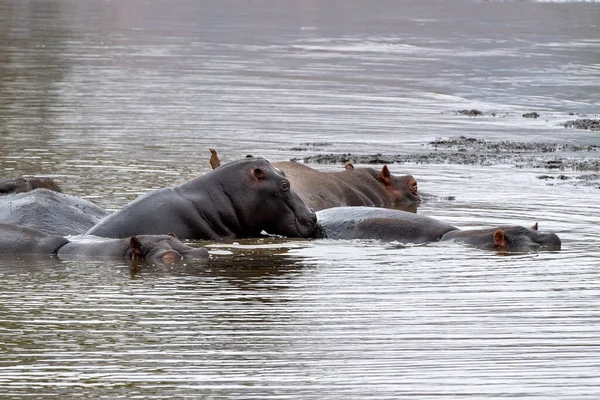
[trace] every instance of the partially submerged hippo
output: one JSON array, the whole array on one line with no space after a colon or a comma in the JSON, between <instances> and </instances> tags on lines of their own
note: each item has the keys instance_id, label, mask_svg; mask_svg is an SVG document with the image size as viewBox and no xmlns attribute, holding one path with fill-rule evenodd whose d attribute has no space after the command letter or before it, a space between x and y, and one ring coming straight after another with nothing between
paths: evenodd
<instances>
[{"instance_id":1,"label":"partially submerged hippo","mask_svg":"<svg viewBox=\"0 0 600 400\"><path fill-rule=\"evenodd\" d=\"M105 237L125 237L142 234L163 234L171 232L181 239L205 239L221 241L234 238L259 236L263 230L271 234L293 237L309 237L316 226L316 217L314 213L291 188L289 180L265 159L252 157L226 164L197 178L178 186L156 190L142 196L102 220L87 232L87 234Z\"/></svg>"},{"instance_id":2,"label":"partially submerged hippo","mask_svg":"<svg viewBox=\"0 0 600 400\"><path fill-rule=\"evenodd\" d=\"M60 193L47 189L36 189L32 191L0 197L0 223L5 223L34 228L46 233L64 236L84 233L109 213L105 210L91 202L77 197Z\"/></svg>"},{"instance_id":3,"label":"partially submerged hippo","mask_svg":"<svg viewBox=\"0 0 600 400\"><path fill-rule=\"evenodd\" d=\"M20 176L16 178L0 179L0 195L5 195L15 193L19 193L31 191L40 188L61 192L59 185L52 179L47 177L26 177Z\"/></svg>"},{"instance_id":4,"label":"partially submerged hippo","mask_svg":"<svg viewBox=\"0 0 600 400\"><path fill-rule=\"evenodd\" d=\"M486 229L459 230L456 226L425 216L399 210L364 207L339 207L316 212L319 226L315 232L315 237L320 238L343 239L375 239L387 241L395 241L403 243L425 243L450 240L485 249L512 251L522 251L543 249L552 250L561 250L561 241L555 233L541 233L537 231L537 223L532 230L519 226L504 226Z\"/></svg>"},{"instance_id":5,"label":"partially submerged hippo","mask_svg":"<svg viewBox=\"0 0 600 400\"><path fill-rule=\"evenodd\" d=\"M418 193L417 181L411 175L397 176L392 175L385 164L381 170L370 168L354 168L351 164L347 165L344 171L319 171L302 164L284 161L271 163L277 168L281 169L290 181L301 198L306 202L308 206L318 211L329 208L344 206L363 206L393 208L402 208L420 203L421 199Z\"/></svg>"},{"instance_id":6,"label":"partially submerged hippo","mask_svg":"<svg viewBox=\"0 0 600 400\"><path fill-rule=\"evenodd\" d=\"M203 248L196 248L188 246L172 235L141 235L120 239L110 239L93 237L89 238L80 238L76 241L72 241L62 236L48 234L39 230L10 224L0 224L0 255L50 255L62 260L83 259L124 259L128 261L138 261L143 260L155 262L173 263L188 259L205 259L209 257L208 251Z\"/></svg>"}]
</instances>

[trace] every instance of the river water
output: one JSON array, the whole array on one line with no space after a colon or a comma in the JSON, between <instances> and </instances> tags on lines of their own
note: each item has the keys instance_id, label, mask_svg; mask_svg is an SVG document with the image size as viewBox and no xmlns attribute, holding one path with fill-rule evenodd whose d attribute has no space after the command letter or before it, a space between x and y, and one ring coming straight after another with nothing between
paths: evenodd
<instances>
[{"instance_id":1,"label":"river water","mask_svg":"<svg viewBox=\"0 0 600 400\"><path fill-rule=\"evenodd\" d=\"M407 163L389 165L393 173L412 173L422 191L457 199L426 202L418 211L465 228L501 224L539 225L563 238L563 251L504 255L449 243L413 246L369 241L254 239L227 244L205 243L213 258L208 262L169 267L147 266L132 269L125 263L0 259L0 398L291 398L518 398L597 399L600 395L600 288L599 257L600 191L597 183L581 184L586 171L520 167L511 162L494 165ZM89 199L111 211L151 189L178 184L208 171L209 147L217 149L225 162L252 154L278 161L321 154L428 154L431 140L464 136L477 139L600 145L599 131L566 129L559 124L575 118L597 118L600 111L600 4L593 2L429 0L235 1L182 1L0 0L0 177L24 174L55 177L65 192ZM538 156L597 159L598 151ZM483 115L471 117L455 112L466 109L482 110ZM340 169L342 165L311 165L324 170ZM521 117L535 111L540 118Z\"/></svg>"}]
</instances>

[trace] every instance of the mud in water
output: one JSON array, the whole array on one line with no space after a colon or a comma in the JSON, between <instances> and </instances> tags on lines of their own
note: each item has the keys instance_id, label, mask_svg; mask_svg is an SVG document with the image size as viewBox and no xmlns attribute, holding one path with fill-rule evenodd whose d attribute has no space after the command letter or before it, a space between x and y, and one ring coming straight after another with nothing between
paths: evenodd
<instances>
[{"instance_id":1,"label":"mud in water","mask_svg":"<svg viewBox=\"0 0 600 400\"><path fill-rule=\"evenodd\" d=\"M563 125L566 128L582 129L596 131L600 131L600 119L593 119L585 118L583 119L571 120L564 123Z\"/></svg>"},{"instance_id":2,"label":"mud in water","mask_svg":"<svg viewBox=\"0 0 600 400\"><path fill-rule=\"evenodd\" d=\"M373 154L355 154L351 153L337 154L321 154L293 159L306 163L329 164L344 164L350 162L361 164L383 164L406 163L429 164L452 164L490 166L504 164L522 168L540 168L558 170L589 171L600 171L600 159L590 158L590 153L600 152L600 145L596 144L577 145L559 142L528 142L483 140L461 136L456 138L434 140L423 145L427 148L431 148L431 152L427 154L397 154L385 155L381 153ZM579 152L581 156L572 156Z\"/></svg>"}]
</instances>

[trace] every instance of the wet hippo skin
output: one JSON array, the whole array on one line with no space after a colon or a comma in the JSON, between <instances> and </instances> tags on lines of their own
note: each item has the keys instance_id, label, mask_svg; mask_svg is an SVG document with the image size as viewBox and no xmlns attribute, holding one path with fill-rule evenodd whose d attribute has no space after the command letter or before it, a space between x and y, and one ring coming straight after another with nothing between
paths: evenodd
<instances>
[{"instance_id":1,"label":"wet hippo skin","mask_svg":"<svg viewBox=\"0 0 600 400\"><path fill-rule=\"evenodd\" d=\"M28 192L8 195L0 197L0 222L38 229L42 232L64 236L81 234L89 229L110 213L89 201L73 196L46 189L36 189Z\"/></svg>"},{"instance_id":2,"label":"wet hippo skin","mask_svg":"<svg viewBox=\"0 0 600 400\"><path fill-rule=\"evenodd\" d=\"M315 232L315 237L320 238L343 239L375 239L387 241L395 241L403 243L426 243L440 241L454 241L485 249L513 251L524 251L544 249L551 250L560 250L561 242L557 234L537 232L537 223L533 229L517 226L501 226L494 228L483 229L461 230L452 225L436 219L425 216L403 211L368 207L340 207L317 211L318 227Z\"/></svg>"},{"instance_id":3,"label":"wet hippo skin","mask_svg":"<svg viewBox=\"0 0 600 400\"><path fill-rule=\"evenodd\" d=\"M87 234L105 237L125 237L142 234L163 234L171 232L181 239L206 239L219 241L241 237L253 237L260 236L262 231L273 234L291 237L309 237L316 225L316 216L293 190L288 179L265 159L251 157L225 164L195 179L178 186L160 189L141 196L118 211L106 217L89 230Z\"/></svg>"},{"instance_id":4,"label":"wet hippo skin","mask_svg":"<svg viewBox=\"0 0 600 400\"><path fill-rule=\"evenodd\" d=\"M141 260L172 263L188 259L204 259L209 257L208 251L203 248L196 248L188 246L172 235L141 235L120 239L111 239L92 237L80 237L73 241L59 235L51 235L35 229L8 224L0 224L0 255L16 256L23 255L41 255L54 256L61 260L84 259L124 259L128 261Z\"/></svg>"},{"instance_id":5,"label":"wet hippo skin","mask_svg":"<svg viewBox=\"0 0 600 400\"><path fill-rule=\"evenodd\" d=\"M308 206L318 211L329 208L344 206L362 206L409 209L413 210L420 203L421 199L418 193L416 180L411 175L397 176L392 175L386 165L380 171L372 168L355 168L349 164L344 171L319 171L302 164L286 161L273 162L273 166L282 170L290 181L296 191Z\"/></svg>"}]
</instances>

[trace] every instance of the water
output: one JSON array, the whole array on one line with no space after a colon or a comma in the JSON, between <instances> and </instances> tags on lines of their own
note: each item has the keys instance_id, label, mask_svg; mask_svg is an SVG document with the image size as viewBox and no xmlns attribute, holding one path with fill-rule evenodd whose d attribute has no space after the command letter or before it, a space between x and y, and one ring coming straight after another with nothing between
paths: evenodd
<instances>
[{"instance_id":1,"label":"water","mask_svg":"<svg viewBox=\"0 0 600 400\"><path fill-rule=\"evenodd\" d=\"M457 199L426 203L418 211L462 227L540 223L540 229L556 232L563 240L563 251L504 255L449 243L416 246L364 241L245 240L229 244L205 243L214 259L175 267L143 266L132 270L127 264L0 259L0 390L5 398L204 398L549 398L596 399L600 394L598 343L600 339L600 288L597 269L600 191L595 187L575 184L583 172L497 166L392 164L392 173L413 173L423 191ZM276 161L324 153L413 154L432 152L427 143L435 138L465 136L482 139L600 144L598 132L565 129L558 124L579 117L598 118L600 99L600 5L596 2L354 1L303 2L297 1L49 1L35 2L0 0L0 176L34 174L55 177L65 192L87 198L108 209L117 209L149 189L178 184L208 171L209 147L216 148L225 162L253 153ZM454 111L475 108L487 113L471 119ZM567 181L537 179L540 174L573 177ZM598 158L597 151L556 155ZM536 111L542 117L526 120L521 114ZM322 169L338 169L341 165L318 165Z\"/></svg>"}]
</instances>

